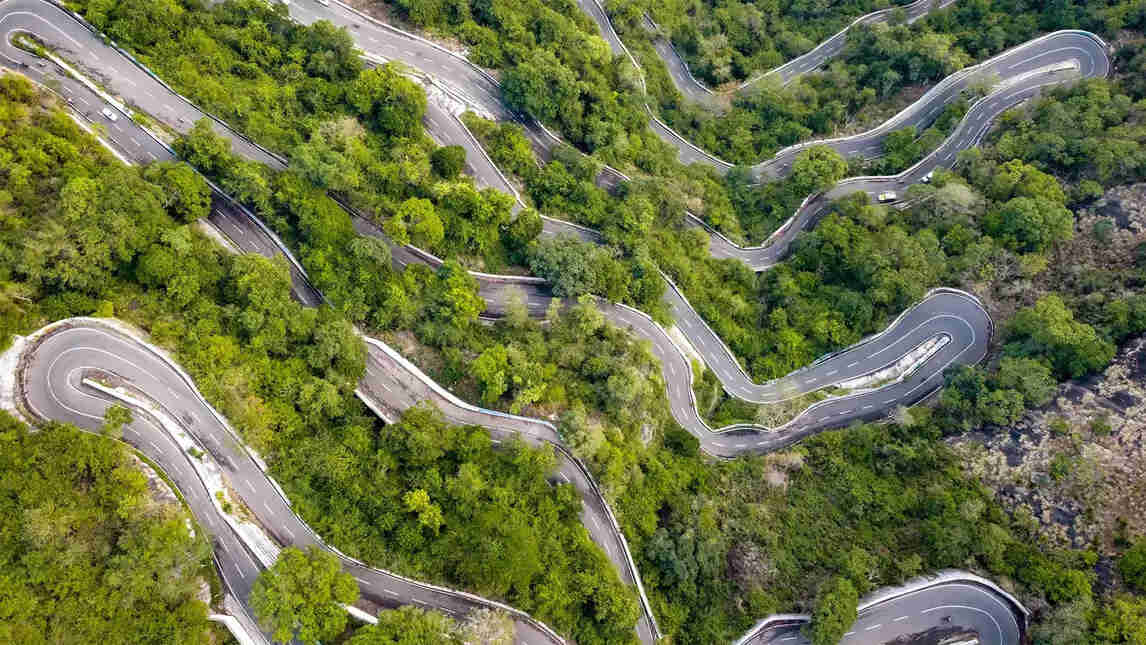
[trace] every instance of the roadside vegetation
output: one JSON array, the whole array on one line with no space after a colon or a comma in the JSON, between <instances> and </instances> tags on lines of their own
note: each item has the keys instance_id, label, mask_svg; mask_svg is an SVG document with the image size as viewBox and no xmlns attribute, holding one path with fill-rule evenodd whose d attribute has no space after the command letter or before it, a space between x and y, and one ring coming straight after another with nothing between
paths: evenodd
<instances>
[{"instance_id":1,"label":"roadside vegetation","mask_svg":"<svg viewBox=\"0 0 1146 645\"><path fill-rule=\"evenodd\" d=\"M666 429L660 450L637 451L636 469L597 471L607 490L618 493L617 506L663 628L683 642L721 642L769 611L811 610L818 589L847 594L841 576L861 592L943 566L969 567L1018 584L1024 598L1044 613L1038 643L1121 642L1115 634L1132 633L1144 601L1126 596L1096 597L1093 553L1054 550L1039 541L1037 523L1003 514L985 489L964 477L939 439L945 434L1016 421L1026 407L1045 404L1057 382L1101 370L1120 341L1146 330L1146 301L1141 294L1144 264L1112 268L1078 264L1062 254L1077 235L1071 210L1111 186L1143 179L1141 113L1132 81L1089 81L1008 113L983 149L965 152L957 172L937 172L931 184L912 188L913 206L900 211L868 203L866 197L847 198L798 243L787 261L758 276L737 262L710 259L704 235L674 226L649 226L656 264L667 271L758 379L777 377L880 328L934 285L962 286L985 296L1003 346L999 361L954 371L936 407L914 410L896 426L827 433L784 455L696 469L691 436ZM577 167L572 154L537 170L514 126L474 126L499 165L525 178L526 192L543 213L558 214L538 178ZM808 191L829 186L846 172L846 164L828 152L812 149L788 181L744 188L734 199L790 194L790 213ZM869 508L846 492L885 490L888 504L922 504L887 514L850 518L851 508ZM644 195L657 213L681 213L685 204L644 189L640 181L628 184L619 199L600 191L601 203ZM608 229L607 206L584 208L595 200L577 197L568 208L581 222ZM863 535L879 536L879 543L855 555L863 573L848 577L844 557ZM717 419L741 420L747 407L700 397ZM903 490L950 491L954 498L941 504L901 498ZM566 184L565 195L594 195L589 172L573 173L581 182ZM839 535L836 548L800 541L804 527L813 535ZM838 502L841 515L827 512L828 529L799 510L832 508ZM884 467L889 454L905 455L900 480ZM960 522L979 527L963 538L939 528ZM945 462L952 465L942 485L923 476ZM969 520L927 515L945 506L979 519ZM887 539L901 527L914 537L891 548ZM1062 621L1070 622L1074 641L1053 638ZM729 583L741 565L747 572L743 586ZM795 544L814 555L804 561L786 546ZM743 533L732 528L740 512L748 518ZM775 576L790 567L800 575L787 580ZM927 526L946 534L927 538ZM791 525L776 527L791 512Z\"/></svg>"},{"instance_id":2,"label":"roadside vegetation","mask_svg":"<svg viewBox=\"0 0 1146 645\"><path fill-rule=\"evenodd\" d=\"M216 577L206 535L190 533L190 515L177 503L155 501L138 462L122 444L57 423L34 432L6 412L0 412L0 569L0 641L11 643L77 643L82 642L201 645L212 642L207 605L201 597Z\"/></svg>"},{"instance_id":3,"label":"roadside vegetation","mask_svg":"<svg viewBox=\"0 0 1146 645\"><path fill-rule=\"evenodd\" d=\"M427 100L421 88L392 65L365 68L348 33L322 21L306 27L289 20L284 5L253 0L231 0L207 8L193 1L84 0L76 5L89 20L129 50L179 92L250 139L290 159L291 173L275 177L259 164L217 160L228 147L221 141L182 152L193 166L219 180L234 195L258 209L273 226L288 220L302 220L308 229L291 235L292 247L328 247L322 235L345 242L352 233L348 218L331 212L339 208L326 195L342 199L400 243L412 242L442 257L455 257L472 267L494 272L506 270L515 247L511 198L492 189L478 190L470 179L460 175L459 148L438 148L422 129ZM329 266L337 260L305 253L311 273L339 272ZM271 215L272 209L290 207L291 214ZM381 251L373 249L359 252L373 256ZM298 239L305 232L314 238Z\"/></svg>"},{"instance_id":4,"label":"roadside vegetation","mask_svg":"<svg viewBox=\"0 0 1146 645\"><path fill-rule=\"evenodd\" d=\"M565 515L562 487L540 492L545 455L528 450L467 452L472 430L453 428L419 410L392 428L381 427L351 395L364 358L349 323L383 335L468 399L505 410L552 415L613 502L665 632L680 643L728 642L771 611L815 611L817 638L829 642L858 594L940 567L969 567L1011 585L1036 609L1036 643L1134 643L1144 601L1099 583L1092 552L1057 550L1041 541L1034 521L1005 514L987 490L962 473L943 435L1012 421L1024 406L1042 403L1055 382L1099 370L1119 341L1146 330L1142 265L1108 268L1077 264L1063 250L1077 236L1070 209L1113 186L1145 177L1140 79L1088 82L1009 113L983 150L964 153L959 169L912 191L917 204L901 211L844 198L782 265L758 276L739 263L709 258L706 235L684 224L686 208L718 228L757 242L783 222L807 194L830 185L852 169L820 148L806 153L790 180L752 187L738 171L723 179L704 167L680 169L627 97L602 88L635 88L633 71L599 54L576 5L474 8L455 25L445 9L419 23L458 35L506 70L511 102L560 122L570 139L602 160L647 172L612 195L592 184L597 163L565 148L541 168L514 126L471 123L500 166L520 178L536 211L591 225L605 233L604 249L569 239L535 240L540 223L533 213L506 220L498 197L457 178L456 153L437 152L407 117L418 113L416 93L386 68L343 78L308 57L305 41L323 33L291 32L281 15L256 3L204 10L167 2L139 8L129 3L87 8L166 77L184 52L165 48L167 40L192 42L228 62L215 74L208 58L179 63L226 84L209 108L292 159L292 171L277 174L231 156L223 142L200 126L177 145L184 157L251 206L290 243L333 306L308 311L289 300L289 281L282 263L225 254L185 224L206 213L204 186L182 166L160 164L142 172L117 167L60 112L39 112L28 86L5 81L3 207L4 331L9 334L74 314L117 315L142 326L176 352L204 390L267 458L302 515L335 544L449 582L483 585L585 643L631 634L633 599ZM661 315L659 268L668 273L756 379L777 377L880 328L934 285L965 286L986 297L1003 346L988 366L955 371L936 408L913 410L895 424L825 433L784 454L713 464L698 453L697 441L670 421L658 369L648 350L583 302L565 313L554 306L543 327L516 304L496 326L477 323L484 306L462 264L490 269L517 263L551 279L567 299L595 293ZM351 217L328 197L330 191L360 206L396 240L404 234L448 258L443 269L392 269L387 244L354 234ZM535 577L519 580L494 564L471 562L475 543L518 544L537 548ZM271 110L278 98L237 108L229 102L258 88L269 97L308 85L344 92L325 107ZM473 475L491 492L471 516L449 484ZM762 125L768 142L803 136L795 118ZM288 53L302 70L261 55L257 44ZM917 140L901 134L900 165L919 153ZM1119 60L1140 72L1146 57L1128 48ZM140 36L151 10L163 38ZM175 86L200 101L193 78ZM1048 10L1044 29L1068 24ZM410 453L438 455L416 469ZM372 102L344 102L356 87ZM595 589L591 601L569 590Z\"/></svg>"},{"instance_id":5,"label":"roadside vegetation","mask_svg":"<svg viewBox=\"0 0 1146 645\"><path fill-rule=\"evenodd\" d=\"M6 339L58 319L79 315L115 316L144 328L158 344L171 349L205 394L239 429L244 439L264 456L302 517L327 539L346 552L414 575L500 597L582 642L613 642L630 633L637 614L636 598L587 535L568 487L547 484L554 460L549 452L516 446L496 451L483 430L452 428L427 411L411 412L399 425L385 426L353 396L364 369L365 347L346 318L332 307L306 308L292 299L285 261L227 253L193 224L207 215L211 197L203 180L183 164L159 163L143 168L124 167L27 81L8 74L0 80L0 158L5 160L0 200L5 216L0 232L0 264L3 268L3 327ZM405 310L404 322L452 344L479 328L475 316L484 307L472 280L454 265L436 273L422 266L400 273L388 261L358 267L363 279L354 284L391 294L406 284L424 298ZM470 303L464 315L457 313L456 302ZM583 396L596 402L592 387ZM609 375L603 365L591 373Z\"/></svg>"}]
</instances>

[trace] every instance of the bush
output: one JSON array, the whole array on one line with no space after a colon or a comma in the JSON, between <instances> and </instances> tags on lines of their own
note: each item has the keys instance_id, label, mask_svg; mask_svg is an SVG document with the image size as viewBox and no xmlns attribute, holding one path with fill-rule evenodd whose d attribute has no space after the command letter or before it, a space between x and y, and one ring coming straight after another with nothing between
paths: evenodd
<instances>
[{"instance_id":1,"label":"bush","mask_svg":"<svg viewBox=\"0 0 1146 645\"><path fill-rule=\"evenodd\" d=\"M440 177L447 179L452 179L456 177L464 167L466 158L466 153L463 147L455 145L440 147L435 149L431 156L431 164Z\"/></svg>"}]
</instances>

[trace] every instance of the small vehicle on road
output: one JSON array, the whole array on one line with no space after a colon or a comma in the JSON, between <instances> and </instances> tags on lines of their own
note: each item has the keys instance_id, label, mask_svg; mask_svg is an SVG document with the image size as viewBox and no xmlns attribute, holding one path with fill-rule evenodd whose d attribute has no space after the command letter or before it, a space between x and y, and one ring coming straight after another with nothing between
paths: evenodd
<instances>
[{"instance_id":1,"label":"small vehicle on road","mask_svg":"<svg viewBox=\"0 0 1146 645\"><path fill-rule=\"evenodd\" d=\"M926 184L930 183L933 177L934 171L935 170L931 170L922 177L921 180L922 183Z\"/></svg>"},{"instance_id":2,"label":"small vehicle on road","mask_svg":"<svg viewBox=\"0 0 1146 645\"><path fill-rule=\"evenodd\" d=\"M111 122L116 122L119 118L117 113L109 107L105 107L101 110L101 114Z\"/></svg>"},{"instance_id":3,"label":"small vehicle on road","mask_svg":"<svg viewBox=\"0 0 1146 645\"><path fill-rule=\"evenodd\" d=\"M885 191L877 194L877 201L880 203L885 203L894 201L898 199L897 193L893 191Z\"/></svg>"}]
</instances>

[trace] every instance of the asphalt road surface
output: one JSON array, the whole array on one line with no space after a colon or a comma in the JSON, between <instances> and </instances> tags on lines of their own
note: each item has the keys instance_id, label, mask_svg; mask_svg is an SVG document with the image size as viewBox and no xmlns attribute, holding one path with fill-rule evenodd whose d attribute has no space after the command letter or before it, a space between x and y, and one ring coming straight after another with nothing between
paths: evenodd
<instances>
[{"instance_id":1,"label":"asphalt road surface","mask_svg":"<svg viewBox=\"0 0 1146 645\"><path fill-rule=\"evenodd\" d=\"M977 635L980 645L1008 645L1020 642L1022 631L1010 606L993 591L977 584L953 582L934 586L904 595L861 611L851 629L839 643L846 645L893 642L898 638L931 631L950 635L972 633ZM801 622L795 622L784 626L760 631L749 635L740 641L738 645L810 645L810 641L800 634Z\"/></svg>"}]
</instances>

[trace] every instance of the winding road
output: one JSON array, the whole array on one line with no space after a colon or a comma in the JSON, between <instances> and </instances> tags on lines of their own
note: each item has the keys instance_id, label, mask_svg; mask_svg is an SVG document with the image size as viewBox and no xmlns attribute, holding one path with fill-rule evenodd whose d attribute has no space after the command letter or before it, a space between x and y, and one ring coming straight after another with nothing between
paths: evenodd
<instances>
[{"instance_id":1,"label":"winding road","mask_svg":"<svg viewBox=\"0 0 1146 645\"><path fill-rule=\"evenodd\" d=\"M92 320L66 321L45 334L28 354L23 383L35 385L23 390L27 405L39 418L67 422L98 433L106 408L115 401L83 384L83 378L111 373L142 391L180 423L208 451L249 510L257 517L259 522L282 545L329 547L292 511L289 504L218 413L208 405L190 380L163 356L120 331ZM223 578L231 591L244 602L262 567L221 516L206 489L188 461L192 458L144 411L136 410L135 420L125 428L123 439L159 464L184 495L196 519L216 537L215 548ZM494 605L488 601L433 587L370 567L340 554L345 569L357 579L363 598L385 608L407 603L436 609L458 619L475 609ZM539 623L519 614L516 627L519 642L534 644L563 642Z\"/></svg>"},{"instance_id":2,"label":"winding road","mask_svg":"<svg viewBox=\"0 0 1146 645\"><path fill-rule=\"evenodd\" d=\"M752 77L737 86L735 91L742 91L769 77L777 77L782 84L786 84L801 75L819 69L843 51L846 44L849 30L855 25L873 25L887 22L900 10L908 25L918 20L934 10L950 6L957 0L916 0L907 4L891 7L860 16L839 32L817 44L814 48L778 67ZM692 74L687 64L669 40L661 35L661 29L646 14L642 26L652 34L654 47L664 62L675 86L682 95L698 103L707 103L716 93ZM594 19L601 25L600 19L594 14Z\"/></svg>"},{"instance_id":3,"label":"winding road","mask_svg":"<svg viewBox=\"0 0 1146 645\"><path fill-rule=\"evenodd\" d=\"M760 403L775 403L881 370L921 344L940 338L947 342L904 378L883 387L823 401L779 429L738 426L712 431L697 414L691 391L691 368L683 352L660 326L640 312L620 305L602 305L611 320L650 340L662 366L673 418L701 439L705 451L723 457L779 449L820 430L862 420L884 418L892 407L913 404L939 387L945 367L982 360L991 334L991 320L973 295L947 290L935 291L876 336L776 381L757 385L749 379L728 349L673 286L665 296L679 329L733 396ZM975 145L997 115L1049 85L1084 76L1104 76L1110 69L1104 46L1095 36L1081 32L1057 32L1009 51L968 72L955 74L879 129L828 144L845 154L876 154L887 131L908 125L926 125L982 71L1010 82L976 103L944 144L916 166L894 177L855 178L809 200L767 246L743 249L713 234L713 255L739 258L760 271L780 260L797 234L814 226L833 198L859 190L872 194L892 186L911 184L935 167L951 167L959 150ZM182 132L204 114L65 12L43 0L5 0L0 5L0 62L54 88L77 112L107 127L107 136L129 158L143 163L174 158L170 151L127 117L110 123L99 114L105 103L95 88L70 77L54 65L11 45L16 33L32 33L99 81L100 85ZM563 460L558 476L574 484L585 502L585 526L631 584L640 581L606 503L582 465L566 452L552 427L543 422L476 409L439 392L421 377L411 378L411 367L371 342L370 361L359 392L377 411L400 410L420 400L433 399L452 421L484 425L495 435L512 431L535 443L550 442ZM328 7L306 0L291 3L291 16L307 24L323 18L349 29L368 59L399 60L427 75L444 92L499 119L523 120L501 105L500 89L492 77L440 47L373 21L336 2ZM433 101L425 119L428 131L441 142L466 146L467 167L481 185L513 191L453 114ZM220 197L210 220L244 251L273 255L290 252L254 215ZM532 312L543 311L551 298L546 285L533 280L479 276L492 315L505 306L507 289L522 290ZM284 159L249 142L216 120L215 129L234 142L236 152L278 168L285 167ZM799 145L757 166L759 176L783 176ZM299 299L314 305L322 298L306 282L301 266L292 265ZM557 140L526 118L527 131L538 150L550 150ZM591 240L595 234L556 220L546 220L546 234L569 231ZM720 163L676 136L684 161L693 149L697 160L720 167ZM638 632L644 642L654 640L655 624L647 605ZM431 262L424 253L397 247L396 262ZM605 18L601 26L614 51L624 52L624 47ZM275 514L271 505L264 526L291 526L291 520ZM110 353L85 353L90 368L102 367ZM237 571L236 585L242 589L244 572L234 564L242 554L228 552L227 560ZM540 638L545 630L518 626L523 639ZM379 587L419 602L412 588ZM71 389L95 407L93 395L74 382ZM449 603L436 597L422 602L452 610ZM460 602L454 592L438 591L453 602ZM45 415L90 426L89 421ZM592 16L594 0L581 0ZM360 232L377 235L361 220ZM254 491L252 510L263 500ZM161 463L176 469L174 456ZM279 513L291 514L284 500ZM41 401L49 411L66 413ZM1001 635L999 643L1017 642Z\"/></svg>"}]
</instances>

